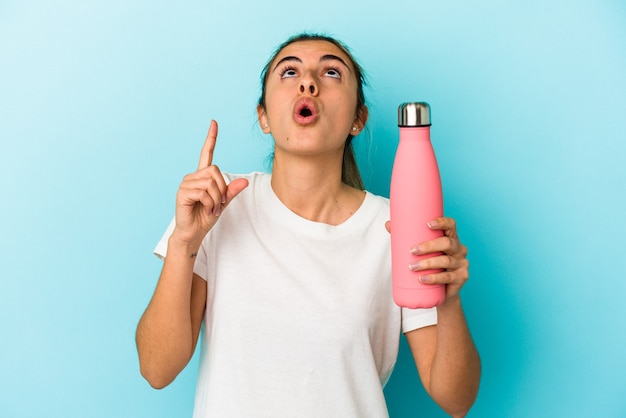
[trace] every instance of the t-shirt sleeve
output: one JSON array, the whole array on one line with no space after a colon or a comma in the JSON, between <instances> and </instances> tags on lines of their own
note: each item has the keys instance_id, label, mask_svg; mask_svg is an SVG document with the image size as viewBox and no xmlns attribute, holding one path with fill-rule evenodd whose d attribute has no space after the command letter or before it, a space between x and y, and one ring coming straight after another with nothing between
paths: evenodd
<instances>
[{"instance_id":1,"label":"t-shirt sleeve","mask_svg":"<svg viewBox=\"0 0 626 418\"><path fill-rule=\"evenodd\" d=\"M175 218L173 218L167 228L165 232L157 244L153 252L156 256L162 260L164 260L167 252L168 240L174 229L175 225Z\"/></svg>"},{"instance_id":2,"label":"t-shirt sleeve","mask_svg":"<svg viewBox=\"0 0 626 418\"><path fill-rule=\"evenodd\" d=\"M166 256L167 252L168 240L174 230L175 224L175 218L173 218L162 237L157 244L153 252L159 259L164 260ZM199 248L196 260L195 260L193 272L202 278L206 280L207 274L207 255L203 244Z\"/></svg>"},{"instance_id":3,"label":"t-shirt sleeve","mask_svg":"<svg viewBox=\"0 0 626 418\"><path fill-rule=\"evenodd\" d=\"M414 309L402 308L402 332L406 333L413 330L437 324L437 311L436 307L426 309Z\"/></svg>"}]
</instances>

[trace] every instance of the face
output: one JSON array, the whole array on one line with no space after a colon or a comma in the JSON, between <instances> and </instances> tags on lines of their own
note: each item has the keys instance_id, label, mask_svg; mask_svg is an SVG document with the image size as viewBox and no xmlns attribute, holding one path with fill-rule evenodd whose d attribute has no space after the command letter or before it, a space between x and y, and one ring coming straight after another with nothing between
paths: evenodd
<instances>
[{"instance_id":1,"label":"face","mask_svg":"<svg viewBox=\"0 0 626 418\"><path fill-rule=\"evenodd\" d=\"M320 40L306 40L292 43L280 51L268 67L265 92L265 107L259 106L258 111L260 125L265 133L272 133L275 141L275 155L285 152L305 154L309 155L319 153L342 154L345 141L349 134L356 135L363 127L367 118L366 108L357 111L357 93L358 83L350 57L338 47L332 43Z\"/></svg>"}]
</instances>

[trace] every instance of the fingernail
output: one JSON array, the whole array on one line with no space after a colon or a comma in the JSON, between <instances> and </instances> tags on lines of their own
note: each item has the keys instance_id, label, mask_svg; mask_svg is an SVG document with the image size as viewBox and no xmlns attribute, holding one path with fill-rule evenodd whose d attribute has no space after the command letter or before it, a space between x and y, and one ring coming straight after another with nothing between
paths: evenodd
<instances>
[{"instance_id":1,"label":"fingernail","mask_svg":"<svg viewBox=\"0 0 626 418\"><path fill-rule=\"evenodd\" d=\"M222 197L221 203L224 204L226 203L226 194L223 194Z\"/></svg>"},{"instance_id":2,"label":"fingernail","mask_svg":"<svg viewBox=\"0 0 626 418\"><path fill-rule=\"evenodd\" d=\"M422 283L430 283L431 281L431 280L430 276L425 275L423 276L419 276L418 280Z\"/></svg>"},{"instance_id":3,"label":"fingernail","mask_svg":"<svg viewBox=\"0 0 626 418\"><path fill-rule=\"evenodd\" d=\"M437 221L433 220L433 221L428 222L428 224L427 224L429 228L433 228L437 226L438 225Z\"/></svg>"},{"instance_id":4,"label":"fingernail","mask_svg":"<svg viewBox=\"0 0 626 418\"><path fill-rule=\"evenodd\" d=\"M216 216L220 216L221 210L221 205L218 205L214 210L214 215Z\"/></svg>"},{"instance_id":5,"label":"fingernail","mask_svg":"<svg viewBox=\"0 0 626 418\"><path fill-rule=\"evenodd\" d=\"M420 262L415 262L417 263L411 264L409 265L409 269L413 271L419 270L421 265Z\"/></svg>"},{"instance_id":6,"label":"fingernail","mask_svg":"<svg viewBox=\"0 0 626 418\"><path fill-rule=\"evenodd\" d=\"M422 249L423 250L421 246L415 246L417 247L413 247L410 251L410 253L414 255L418 255L422 253Z\"/></svg>"}]
</instances>

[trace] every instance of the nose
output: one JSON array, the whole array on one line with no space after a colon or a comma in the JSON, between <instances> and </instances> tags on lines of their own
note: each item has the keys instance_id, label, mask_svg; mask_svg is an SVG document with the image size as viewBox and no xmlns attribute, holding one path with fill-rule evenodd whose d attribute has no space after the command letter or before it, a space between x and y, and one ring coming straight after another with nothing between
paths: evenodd
<instances>
[{"instance_id":1,"label":"nose","mask_svg":"<svg viewBox=\"0 0 626 418\"><path fill-rule=\"evenodd\" d=\"M304 93L307 92L311 95L316 95L318 91L316 84L313 78L311 77L305 77L301 80L299 88L300 89L300 93Z\"/></svg>"}]
</instances>

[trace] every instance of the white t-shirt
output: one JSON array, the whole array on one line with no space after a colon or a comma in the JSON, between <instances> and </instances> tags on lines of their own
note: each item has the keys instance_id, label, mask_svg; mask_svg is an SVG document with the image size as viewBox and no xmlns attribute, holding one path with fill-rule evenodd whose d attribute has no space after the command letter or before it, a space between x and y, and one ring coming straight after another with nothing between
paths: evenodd
<instances>
[{"instance_id":1,"label":"white t-shirt","mask_svg":"<svg viewBox=\"0 0 626 418\"><path fill-rule=\"evenodd\" d=\"M389 218L388 199L367 193L362 205L347 221L337 226L313 222L300 217L283 205L271 188L269 173L248 174L249 186L231 202L202 243L193 271L208 282L207 304L201 341L201 354L193 418L221 417L384 417L388 414L382 389L390 376L397 358L401 330L405 332L436 323L436 309L401 309L393 303L391 289L390 238L384 224ZM156 255L164 256L173 221L155 250ZM235 177L225 174L227 182Z\"/></svg>"}]
</instances>

